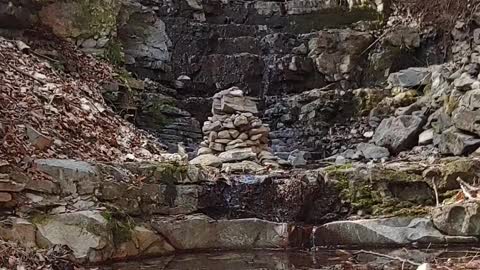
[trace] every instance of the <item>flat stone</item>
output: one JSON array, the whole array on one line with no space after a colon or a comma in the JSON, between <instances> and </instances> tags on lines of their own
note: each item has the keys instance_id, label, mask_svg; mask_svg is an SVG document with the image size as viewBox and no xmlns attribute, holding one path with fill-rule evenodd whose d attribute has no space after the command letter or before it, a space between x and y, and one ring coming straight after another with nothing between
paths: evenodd
<instances>
[{"instance_id":1,"label":"flat stone","mask_svg":"<svg viewBox=\"0 0 480 270\"><path fill-rule=\"evenodd\" d=\"M0 224L0 237L3 241L7 241L18 242L23 246L30 248L36 247L36 228L33 224L28 221L24 219L18 218L8 218L7 220L3 220Z\"/></svg>"},{"instance_id":2,"label":"flat stone","mask_svg":"<svg viewBox=\"0 0 480 270\"><path fill-rule=\"evenodd\" d=\"M193 165L198 165L216 167L221 167L223 162L224 161L220 158L212 154L206 154L199 156L190 161L189 163Z\"/></svg>"},{"instance_id":3,"label":"flat stone","mask_svg":"<svg viewBox=\"0 0 480 270\"><path fill-rule=\"evenodd\" d=\"M247 117L241 115L237 117L236 117L234 121L235 128L236 127L241 127L245 126L249 124L249 122L247 118Z\"/></svg>"},{"instance_id":4,"label":"flat stone","mask_svg":"<svg viewBox=\"0 0 480 270\"><path fill-rule=\"evenodd\" d=\"M440 152L444 154L463 155L467 155L472 153L480 147L480 140L479 138L463 132L459 130L454 127L451 127L443 132L440 136L439 142L439 146Z\"/></svg>"},{"instance_id":5,"label":"flat stone","mask_svg":"<svg viewBox=\"0 0 480 270\"><path fill-rule=\"evenodd\" d=\"M231 139L217 139L216 138L215 143L217 143L221 144L226 145L232 141Z\"/></svg>"},{"instance_id":6,"label":"flat stone","mask_svg":"<svg viewBox=\"0 0 480 270\"><path fill-rule=\"evenodd\" d=\"M9 202L13 200L12 194L10 193L4 192L0 192L0 203L2 203Z\"/></svg>"},{"instance_id":7,"label":"flat stone","mask_svg":"<svg viewBox=\"0 0 480 270\"><path fill-rule=\"evenodd\" d=\"M374 144L361 143L357 145L357 151L358 151L367 159L373 159L378 160L383 158L387 158L391 155L390 154L387 148L374 145Z\"/></svg>"},{"instance_id":8,"label":"flat stone","mask_svg":"<svg viewBox=\"0 0 480 270\"><path fill-rule=\"evenodd\" d=\"M480 127L476 124L480 119L480 89L477 89L466 92L460 100L458 107L452 114L452 121L455 126L459 129L471 132L476 134L480 136Z\"/></svg>"},{"instance_id":9,"label":"flat stone","mask_svg":"<svg viewBox=\"0 0 480 270\"><path fill-rule=\"evenodd\" d=\"M205 147L201 147L197 152L197 154L198 156L207 154L211 154L214 152L209 148Z\"/></svg>"},{"instance_id":10,"label":"flat stone","mask_svg":"<svg viewBox=\"0 0 480 270\"><path fill-rule=\"evenodd\" d=\"M288 246L288 225L283 223L277 223L256 219L219 220L215 220L201 214L179 218L171 217L161 218L153 221L152 225L160 234L165 236L175 249L180 250L230 249L278 248L284 248Z\"/></svg>"},{"instance_id":11,"label":"flat stone","mask_svg":"<svg viewBox=\"0 0 480 270\"><path fill-rule=\"evenodd\" d=\"M249 148L245 148L241 149L233 149L219 154L219 158L224 162L234 162L252 159L256 159L256 154Z\"/></svg>"},{"instance_id":12,"label":"flat stone","mask_svg":"<svg viewBox=\"0 0 480 270\"><path fill-rule=\"evenodd\" d=\"M117 259L122 259L134 257L147 256L159 256L169 254L176 250L167 242L165 238L159 235L150 229L143 226L135 226L132 230L130 239L117 245L115 252L111 257Z\"/></svg>"},{"instance_id":13,"label":"flat stone","mask_svg":"<svg viewBox=\"0 0 480 270\"><path fill-rule=\"evenodd\" d=\"M26 127L27 138L28 137L30 143L38 149L40 150L44 150L51 146L52 145L54 140L51 138L43 134L36 130L32 127L28 125Z\"/></svg>"},{"instance_id":14,"label":"flat stone","mask_svg":"<svg viewBox=\"0 0 480 270\"><path fill-rule=\"evenodd\" d=\"M228 131L232 139L235 139L239 137L240 133L240 132L234 129L232 129L228 130ZM233 126L233 123L232 124Z\"/></svg>"},{"instance_id":15,"label":"flat stone","mask_svg":"<svg viewBox=\"0 0 480 270\"><path fill-rule=\"evenodd\" d=\"M25 184L17 183L12 181L6 180L0 180L0 192L20 192L25 189Z\"/></svg>"},{"instance_id":16,"label":"flat stone","mask_svg":"<svg viewBox=\"0 0 480 270\"><path fill-rule=\"evenodd\" d=\"M251 141L255 141L260 140L263 136L264 138L264 134L255 134L257 135L252 135L250 138Z\"/></svg>"},{"instance_id":17,"label":"flat stone","mask_svg":"<svg viewBox=\"0 0 480 270\"><path fill-rule=\"evenodd\" d=\"M423 85L427 85L431 79L431 71L427 68L407 68L409 69L402 70L398 72L390 74L388 78L389 84L394 87L404 87L409 88Z\"/></svg>"},{"instance_id":18,"label":"flat stone","mask_svg":"<svg viewBox=\"0 0 480 270\"><path fill-rule=\"evenodd\" d=\"M254 128L249 131L249 135L251 136L259 134L266 135L270 132L270 129L268 127L262 126L263 127L255 128Z\"/></svg>"},{"instance_id":19,"label":"flat stone","mask_svg":"<svg viewBox=\"0 0 480 270\"><path fill-rule=\"evenodd\" d=\"M232 138L229 131L228 130L224 130L219 132L218 133L217 138L222 139L227 139L231 140Z\"/></svg>"},{"instance_id":20,"label":"flat stone","mask_svg":"<svg viewBox=\"0 0 480 270\"><path fill-rule=\"evenodd\" d=\"M404 245L416 243L425 244L468 243L474 243L478 241L475 237L458 237L445 235L435 228L430 220L425 218L397 217L393 218L331 222L316 228L314 237L316 246L391 246Z\"/></svg>"},{"instance_id":21,"label":"flat stone","mask_svg":"<svg viewBox=\"0 0 480 270\"><path fill-rule=\"evenodd\" d=\"M238 136L238 140L239 139L243 141L245 141L249 139L249 138L248 134L244 133L242 133Z\"/></svg>"},{"instance_id":22,"label":"flat stone","mask_svg":"<svg viewBox=\"0 0 480 270\"><path fill-rule=\"evenodd\" d=\"M202 128L202 132L205 134L211 131L219 131L222 127L222 125L220 121L216 121L212 122L205 122Z\"/></svg>"},{"instance_id":23,"label":"flat stone","mask_svg":"<svg viewBox=\"0 0 480 270\"><path fill-rule=\"evenodd\" d=\"M222 166L222 171L229 173L252 173L254 174L260 172L264 169L264 167L257 163L252 161L247 160L243 160L245 161L234 163L224 163Z\"/></svg>"},{"instance_id":24,"label":"flat stone","mask_svg":"<svg viewBox=\"0 0 480 270\"><path fill-rule=\"evenodd\" d=\"M211 142L209 146L209 148L215 151L219 152L223 152L225 149L225 145L220 143Z\"/></svg>"},{"instance_id":25,"label":"flat stone","mask_svg":"<svg viewBox=\"0 0 480 270\"><path fill-rule=\"evenodd\" d=\"M467 91L472 89L472 85L477 81L473 78L467 73L463 73L460 77L454 80L453 84L457 90L462 91Z\"/></svg>"}]
</instances>

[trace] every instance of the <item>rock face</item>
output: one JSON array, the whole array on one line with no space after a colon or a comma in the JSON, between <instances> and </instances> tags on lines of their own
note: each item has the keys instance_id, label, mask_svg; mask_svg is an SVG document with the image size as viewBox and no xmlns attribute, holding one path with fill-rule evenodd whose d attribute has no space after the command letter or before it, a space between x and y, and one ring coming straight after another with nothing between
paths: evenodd
<instances>
[{"instance_id":1,"label":"rock face","mask_svg":"<svg viewBox=\"0 0 480 270\"><path fill-rule=\"evenodd\" d=\"M256 104L251 98L245 97L243 91L236 87L231 88L217 93L213 98L212 112L213 116L206 121L202 129L205 136L198 153L199 156L192 161L193 163L208 166L214 165L216 167L221 165L221 163L229 163L242 162L235 165L229 165L225 164L222 168L223 171L250 172L255 173L263 169L261 165L267 165L278 167L277 158L269 153L268 142L268 138L270 130L256 115L258 111Z\"/></svg>"},{"instance_id":2,"label":"rock face","mask_svg":"<svg viewBox=\"0 0 480 270\"><path fill-rule=\"evenodd\" d=\"M478 240L474 237L462 237L448 236L444 235L434 227L432 223L429 219L421 218L400 218L347 221L332 222L316 228L314 237L315 241L315 245L322 246L336 245L353 246L373 246L404 245L410 243L415 243L427 245L432 244L459 243L474 243Z\"/></svg>"},{"instance_id":3,"label":"rock face","mask_svg":"<svg viewBox=\"0 0 480 270\"><path fill-rule=\"evenodd\" d=\"M479 222L480 218L479 205L477 202L466 202L462 203L457 203L436 208L433 212L433 222L437 228L448 235L457 236L473 236L478 237L480 234L480 227Z\"/></svg>"},{"instance_id":4,"label":"rock face","mask_svg":"<svg viewBox=\"0 0 480 270\"><path fill-rule=\"evenodd\" d=\"M427 68L408 68L410 69L403 70L396 73L390 74L388 81L391 86L396 87L413 88L413 87L425 85L429 83L431 79L431 71Z\"/></svg>"}]
</instances>

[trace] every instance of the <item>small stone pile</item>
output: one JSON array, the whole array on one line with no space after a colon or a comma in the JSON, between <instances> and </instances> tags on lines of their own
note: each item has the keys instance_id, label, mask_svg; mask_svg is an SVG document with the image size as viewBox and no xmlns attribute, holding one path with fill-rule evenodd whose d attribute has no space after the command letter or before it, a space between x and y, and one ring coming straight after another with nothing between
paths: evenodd
<instances>
[{"instance_id":1,"label":"small stone pile","mask_svg":"<svg viewBox=\"0 0 480 270\"><path fill-rule=\"evenodd\" d=\"M214 95L212 109L213 116L209 118L204 124L202 129L204 136L204 140L200 145L198 152L198 157L191 161L192 164L198 164L217 167L222 167L222 170L229 172L253 172L262 170L266 166L278 167L277 158L273 155L268 147L268 137L270 130L268 126L263 124L260 118L256 116L258 110L255 102L252 98L244 96L243 91L235 86L229 89L224 90Z\"/></svg>"}]
</instances>

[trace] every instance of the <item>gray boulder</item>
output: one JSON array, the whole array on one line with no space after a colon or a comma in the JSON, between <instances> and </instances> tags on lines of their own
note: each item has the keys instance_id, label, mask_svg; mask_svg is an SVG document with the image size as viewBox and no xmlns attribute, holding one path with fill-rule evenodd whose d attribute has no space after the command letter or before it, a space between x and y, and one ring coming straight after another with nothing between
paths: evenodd
<instances>
[{"instance_id":1,"label":"gray boulder","mask_svg":"<svg viewBox=\"0 0 480 270\"><path fill-rule=\"evenodd\" d=\"M468 92L461 98L458 108L454 111L452 119L453 123L457 128L474 133L480 136L480 127L477 123L480 119L480 89L476 89Z\"/></svg>"},{"instance_id":2,"label":"gray boulder","mask_svg":"<svg viewBox=\"0 0 480 270\"><path fill-rule=\"evenodd\" d=\"M398 72L390 74L388 81L391 86L396 87L404 87L409 88L423 85L427 85L431 79L431 71L427 68L407 68L409 69L402 70Z\"/></svg>"},{"instance_id":3,"label":"gray boulder","mask_svg":"<svg viewBox=\"0 0 480 270\"><path fill-rule=\"evenodd\" d=\"M378 159L387 158L391 155L390 154L387 148L379 146L372 144L365 143L361 143L357 145L357 151L359 151L364 158L369 159Z\"/></svg>"},{"instance_id":4,"label":"gray boulder","mask_svg":"<svg viewBox=\"0 0 480 270\"><path fill-rule=\"evenodd\" d=\"M383 120L376 130L372 140L376 145L386 147L393 153L398 153L404 150L406 150L416 145L418 140L418 136L424 123L424 119L422 117L411 115L403 115L396 117L391 117Z\"/></svg>"},{"instance_id":5,"label":"gray boulder","mask_svg":"<svg viewBox=\"0 0 480 270\"><path fill-rule=\"evenodd\" d=\"M341 221L328 223L317 228L314 236L315 245L320 246L338 245L355 246L361 245L364 246L368 245L373 246L390 246L403 245L415 243L428 244L463 243L477 241L476 237L463 237L447 236L443 234L435 228L430 220L425 218L397 217L395 218L347 221Z\"/></svg>"},{"instance_id":6,"label":"gray boulder","mask_svg":"<svg viewBox=\"0 0 480 270\"><path fill-rule=\"evenodd\" d=\"M473 152L480 147L480 139L470 134L465 133L455 127L451 127L443 132L440 136L438 142L438 146L442 154L467 155Z\"/></svg>"},{"instance_id":7,"label":"gray boulder","mask_svg":"<svg viewBox=\"0 0 480 270\"><path fill-rule=\"evenodd\" d=\"M464 202L447 205L434 209L432 216L433 221L436 227L443 232L449 235L456 236L480 236L480 206L478 202L475 202Z\"/></svg>"},{"instance_id":8,"label":"gray boulder","mask_svg":"<svg viewBox=\"0 0 480 270\"><path fill-rule=\"evenodd\" d=\"M256 158L256 154L253 152L251 148L239 148L230 150L221 153L220 152L219 157L222 161L223 162L236 162L246 160L252 160Z\"/></svg>"},{"instance_id":9,"label":"gray boulder","mask_svg":"<svg viewBox=\"0 0 480 270\"><path fill-rule=\"evenodd\" d=\"M173 217L161 218L153 221L152 225L160 234L165 236L175 249L182 250L223 249L243 249L266 248L284 248L288 246L288 224L284 223L278 223L255 219L221 220L215 220L201 214L177 218Z\"/></svg>"}]
</instances>

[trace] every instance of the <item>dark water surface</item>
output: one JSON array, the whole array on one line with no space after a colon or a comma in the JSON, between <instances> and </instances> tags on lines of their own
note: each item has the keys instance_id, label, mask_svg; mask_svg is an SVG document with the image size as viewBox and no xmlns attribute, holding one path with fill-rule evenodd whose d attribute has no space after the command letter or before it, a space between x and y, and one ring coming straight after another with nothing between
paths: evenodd
<instances>
[{"instance_id":1,"label":"dark water surface","mask_svg":"<svg viewBox=\"0 0 480 270\"><path fill-rule=\"evenodd\" d=\"M324 250L315 252L285 252L269 251L247 252L214 252L190 254L177 255L160 258L121 263L95 268L103 270L197 270L295 270L299 269L310 270L316 269L327 270L375 270L416 269L416 266L403 262L367 253L356 251L334 250ZM464 256L464 251L400 249L398 250L379 250L375 252L393 257L403 258L419 263L436 261L453 257Z\"/></svg>"}]
</instances>

